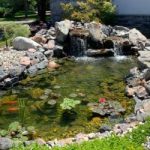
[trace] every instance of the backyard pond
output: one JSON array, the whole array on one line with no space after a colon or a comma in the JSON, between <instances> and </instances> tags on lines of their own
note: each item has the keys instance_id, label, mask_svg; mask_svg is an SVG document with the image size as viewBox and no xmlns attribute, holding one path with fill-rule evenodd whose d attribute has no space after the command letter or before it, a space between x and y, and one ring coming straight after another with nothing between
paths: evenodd
<instances>
[{"instance_id":1,"label":"backyard pond","mask_svg":"<svg viewBox=\"0 0 150 150\"><path fill-rule=\"evenodd\" d=\"M101 125L112 125L118 122L122 122L125 116L131 114L133 111L134 105L134 101L125 96L125 85L124 80L125 76L129 74L129 69L137 65L136 59L130 57L123 59L111 58L89 59L83 58L85 59L69 60L57 60L62 65L59 69L54 71L44 70L40 72L35 76L28 77L20 82L17 86L7 90L8 91L0 91L0 129L7 129L9 124L14 121L19 121L25 126L33 126L36 128L38 135L46 139L63 138L67 137L71 137L81 132L87 133L94 132L98 131ZM115 115L108 115L105 117L101 115L94 114L88 106L89 103L93 103L106 102L104 101L114 102L112 101L119 102L125 111L122 113ZM66 116L64 114L64 110L60 106L64 99L67 98L80 101L80 104L76 105L73 112Z\"/></svg>"}]
</instances>

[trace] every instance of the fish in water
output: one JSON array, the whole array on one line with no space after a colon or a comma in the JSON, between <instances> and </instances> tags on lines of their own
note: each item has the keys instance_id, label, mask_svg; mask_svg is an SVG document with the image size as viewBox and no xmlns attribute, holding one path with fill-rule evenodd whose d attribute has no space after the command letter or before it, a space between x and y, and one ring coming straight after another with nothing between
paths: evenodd
<instances>
[{"instance_id":1,"label":"fish in water","mask_svg":"<svg viewBox=\"0 0 150 150\"><path fill-rule=\"evenodd\" d=\"M11 107L6 110L10 113L14 113L18 112L19 108L15 107Z\"/></svg>"},{"instance_id":2,"label":"fish in water","mask_svg":"<svg viewBox=\"0 0 150 150\"><path fill-rule=\"evenodd\" d=\"M17 101L6 101L1 103L3 104L1 105L16 105L17 103Z\"/></svg>"}]
</instances>

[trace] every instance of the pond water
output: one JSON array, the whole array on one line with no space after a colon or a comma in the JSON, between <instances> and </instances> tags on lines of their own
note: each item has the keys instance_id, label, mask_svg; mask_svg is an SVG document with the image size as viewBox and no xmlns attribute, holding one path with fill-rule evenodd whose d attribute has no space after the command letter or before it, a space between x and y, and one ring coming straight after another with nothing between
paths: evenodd
<instances>
[{"instance_id":1,"label":"pond water","mask_svg":"<svg viewBox=\"0 0 150 150\"><path fill-rule=\"evenodd\" d=\"M0 91L0 129L6 129L11 122L16 121L20 121L26 126L35 126L36 129L39 135L47 139L62 138L67 137L71 137L75 135L80 132L88 133L98 131L101 125L106 124L112 125L117 122L122 121L125 116L132 113L134 105L134 101L125 96L125 84L123 80L128 73L130 68L137 65L136 59L132 58L121 59L113 58L89 59L83 58L85 59L79 59L75 61L61 61L62 65L59 70L51 71L42 71L34 77L28 77L24 80L20 82L20 84L12 89L5 91ZM106 98L106 100L117 101L121 103L122 107L126 109L126 113L118 118L93 116L92 113L87 106L87 102L98 102L99 98ZM81 100L81 104L77 105L75 109L76 115L74 119L70 117L66 118L63 117L63 110L59 107L64 98L72 98L76 100ZM57 102L56 107L51 107L48 102L49 100L53 100Z\"/></svg>"}]
</instances>

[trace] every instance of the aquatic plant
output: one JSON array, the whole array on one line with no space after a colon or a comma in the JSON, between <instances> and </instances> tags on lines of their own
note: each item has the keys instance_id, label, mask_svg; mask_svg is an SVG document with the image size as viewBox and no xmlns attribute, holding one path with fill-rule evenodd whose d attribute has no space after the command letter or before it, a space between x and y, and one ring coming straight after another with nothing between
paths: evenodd
<instances>
[{"instance_id":1,"label":"aquatic plant","mask_svg":"<svg viewBox=\"0 0 150 150\"><path fill-rule=\"evenodd\" d=\"M76 100L68 98L64 98L63 102L60 104L61 108L64 110L70 110L74 108L75 108L76 105L80 104L80 101L78 100Z\"/></svg>"},{"instance_id":2,"label":"aquatic plant","mask_svg":"<svg viewBox=\"0 0 150 150\"><path fill-rule=\"evenodd\" d=\"M44 94L44 90L40 88L34 88L33 90L32 88L30 92L29 92L32 98L36 98L34 99L38 98Z\"/></svg>"},{"instance_id":3,"label":"aquatic plant","mask_svg":"<svg viewBox=\"0 0 150 150\"><path fill-rule=\"evenodd\" d=\"M23 126L25 122L25 107L26 109L25 100L23 99L18 99L19 109L19 116L20 122Z\"/></svg>"}]
</instances>

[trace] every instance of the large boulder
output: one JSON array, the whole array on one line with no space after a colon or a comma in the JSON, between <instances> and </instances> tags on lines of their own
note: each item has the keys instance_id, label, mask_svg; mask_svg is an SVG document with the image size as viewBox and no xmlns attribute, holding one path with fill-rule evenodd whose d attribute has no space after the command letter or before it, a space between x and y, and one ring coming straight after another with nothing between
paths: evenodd
<instances>
[{"instance_id":1,"label":"large boulder","mask_svg":"<svg viewBox=\"0 0 150 150\"><path fill-rule=\"evenodd\" d=\"M12 140L8 138L0 138L0 150L7 150L11 148L12 148L13 144Z\"/></svg>"},{"instance_id":2,"label":"large boulder","mask_svg":"<svg viewBox=\"0 0 150 150\"><path fill-rule=\"evenodd\" d=\"M144 48L146 43L148 42L146 37L139 31L136 29L134 28L130 30L129 33L129 39L133 44L134 45L142 47L140 48L143 49Z\"/></svg>"},{"instance_id":3,"label":"large boulder","mask_svg":"<svg viewBox=\"0 0 150 150\"><path fill-rule=\"evenodd\" d=\"M13 42L13 45L14 49L19 50L29 50L27 49L32 48L36 49L42 46L31 39L24 37L16 37Z\"/></svg>"},{"instance_id":4,"label":"large boulder","mask_svg":"<svg viewBox=\"0 0 150 150\"><path fill-rule=\"evenodd\" d=\"M141 66L139 67L144 68L149 68L150 66L150 51L140 51L138 52L140 56L138 58L139 62Z\"/></svg>"},{"instance_id":5,"label":"large boulder","mask_svg":"<svg viewBox=\"0 0 150 150\"><path fill-rule=\"evenodd\" d=\"M136 115L138 120L140 121L144 121L146 118L150 116L150 99L146 99L146 100L136 103L134 112L135 112Z\"/></svg>"},{"instance_id":6,"label":"large boulder","mask_svg":"<svg viewBox=\"0 0 150 150\"><path fill-rule=\"evenodd\" d=\"M87 26L90 34L90 38L91 36L92 40L97 41L102 41L105 37L106 39L106 36L101 29L101 24L100 23L92 22L87 25L89 26Z\"/></svg>"},{"instance_id":7,"label":"large boulder","mask_svg":"<svg viewBox=\"0 0 150 150\"><path fill-rule=\"evenodd\" d=\"M69 32L69 30L71 27L71 21L67 20L63 20L65 21L57 22L55 24L56 34L56 38L58 42L63 43L65 40Z\"/></svg>"},{"instance_id":8,"label":"large boulder","mask_svg":"<svg viewBox=\"0 0 150 150\"><path fill-rule=\"evenodd\" d=\"M102 25L98 23L94 22L92 22L88 24L87 27L89 31L90 35L89 36L90 40L89 43L92 48L97 48L95 49L102 48L102 40L106 38L107 37L103 32L101 28Z\"/></svg>"}]
</instances>

